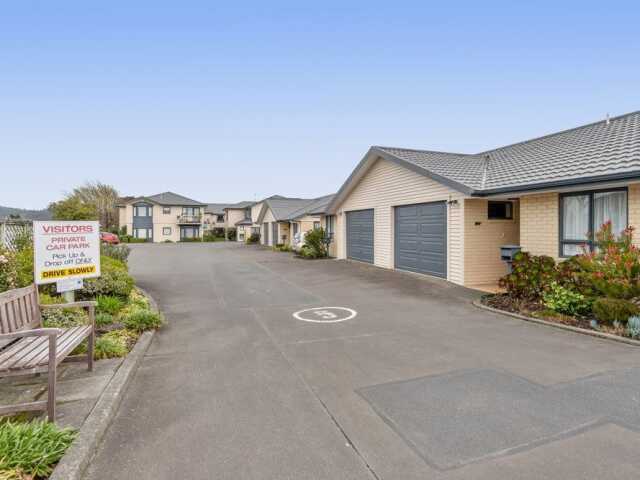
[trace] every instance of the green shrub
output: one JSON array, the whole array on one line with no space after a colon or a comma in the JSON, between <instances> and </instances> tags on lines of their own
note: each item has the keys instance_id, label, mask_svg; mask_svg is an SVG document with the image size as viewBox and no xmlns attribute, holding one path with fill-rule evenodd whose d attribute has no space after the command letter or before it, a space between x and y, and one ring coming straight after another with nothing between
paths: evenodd
<instances>
[{"instance_id":1,"label":"green shrub","mask_svg":"<svg viewBox=\"0 0 640 480\"><path fill-rule=\"evenodd\" d=\"M103 255L101 258L101 271L110 270L119 270L128 271L128 266L125 262Z\"/></svg>"},{"instance_id":2,"label":"green shrub","mask_svg":"<svg viewBox=\"0 0 640 480\"><path fill-rule=\"evenodd\" d=\"M274 252L275 251L282 252L291 252L292 250L291 246L284 244L279 244L273 247Z\"/></svg>"},{"instance_id":3,"label":"green shrub","mask_svg":"<svg viewBox=\"0 0 640 480\"><path fill-rule=\"evenodd\" d=\"M628 300L602 297L604 298L598 298L593 304L593 312L597 320L605 324L612 325L616 322L621 323L626 323L629 317L637 315L640 312L637 306Z\"/></svg>"},{"instance_id":4,"label":"green shrub","mask_svg":"<svg viewBox=\"0 0 640 480\"><path fill-rule=\"evenodd\" d=\"M227 239L230 240L235 240L237 231L236 228L228 228L227 231Z\"/></svg>"},{"instance_id":5,"label":"green shrub","mask_svg":"<svg viewBox=\"0 0 640 480\"><path fill-rule=\"evenodd\" d=\"M246 238L245 243L248 244L255 244L259 243L260 239L260 234L254 232Z\"/></svg>"},{"instance_id":6,"label":"green shrub","mask_svg":"<svg viewBox=\"0 0 640 480\"><path fill-rule=\"evenodd\" d=\"M628 318L627 324L627 334L632 338L640 338L640 317L635 315Z\"/></svg>"},{"instance_id":7,"label":"green shrub","mask_svg":"<svg viewBox=\"0 0 640 480\"><path fill-rule=\"evenodd\" d=\"M122 317L122 323L129 329L139 332L159 328L163 322L162 317L159 313L147 309L135 308Z\"/></svg>"},{"instance_id":8,"label":"green shrub","mask_svg":"<svg viewBox=\"0 0 640 480\"><path fill-rule=\"evenodd\" d=\"M321 227L307 232L304 238L304 244L301 248L300 254L306 258L322 258L328 256L325 232Z\"/></svg>"},{"instance_id":9,"label":"green shrub","mask_svg":"<svg viewBox=\"0 0 640 480\"><path fill-rule=\"evenodd\" d=\"M540 299L543 294L556 279L558 275L554 259L547 256L535 256L525 252L517 252L513 259L512 272L499 280L499 285L506 290L509 295L516 298L535 300Z\"/></svg>"},{"instance_id":10,"label":"green shrub","mask_svg":"<svg viewBox=\"0 0 640 480\"><path fill-rule=\"evenodd\" d=\"M95 323L96 327L104 327L110 325L114 323L116 319L115 318L112 314L100 312L95 315Z\"/></svg>"},{"instance_id":11,"label":"green shrub","mask_svg":"<svg viewBox=\"0 0 640 480\"><path fill-rule=\"evenodd\" d=\"M132 290L134 285L134 281L127 271L127 265L110 257L101 256L101 276L97 278L85 279L83 288L79 291L79 295L83 298L95 298L100 295L117 296L124 298L128 297Z\"/></svg>"},{"instance_id":12,"label":"green shrub","mask_svg":"<svg viewBox=\"0 0 640 480\"><path fill-rule=\"evenodd\" d=\"M85 310L78 308L46 308L42 310L42 320L44 328L69 328L88 324L88 317Z\"/></svg>"},{"instance_id":13,"label":"green shrub","mask_svg":"<svg viewBox=\"0 0 640 480\"><path fill-rule=\"evenodd\" d=\"M590 303L585 296L575 291L565 287L553 281L548 290L543 293L543 302L546 307L558 313L574 316L588 312L590 309Z\"/></svg>"},{"instance_id":14,"label":"green shrub","mask_svg":"<svg viewBox=\"0 0 640 480\"><path fill-rule=\"evenodd\" d=\"M124 329L111 331L97 338L94 351L94 357L96 360L126 356L130 349L137 340L137 333L133 331Z\"/></svg>"},{"instance_id":15,"label":"green shrub","mask_svg":"<svg viewBox=\"0 0 640 480\"><path fill-rule=\"evenodd\" d=\"M199 237L193 237L191 238L182 238L181 237L180 242L184 243L201 242L203 241L203 239Z\"/></svg>"},{"instance_id":16,"label":"green shrub","mask_svg":"<svg viewBox=\"0 0 640 480\"><path fill-rule=\"evenodd\" d=\"M123 307L124 303L119 297L104 295L100 295L96 298L97 304L97 311L101 313L107 313L113 315L117 314Z\"/></svg>"},{"instance_id":17,"label":"green shrub","mask_svg":"<svg viewBox=\"0 0 640 480\"><path fill-rule=\"evenodd\" d=\"M574 258L580 269L578 276L586 294L623 299L629 299L640 295L640 251L633 243L633 229L629 226L618 238L613 234L611 223L607 221L596 234L596 243L599 248L595 251Z\"/></svg>"},{"instance_id":18,"label":"green shrub","mask_svg":"<svg viewBox=\"0 0 640 480\"><path fill-rule=\"evenodd\" d=\"M115 259L124 263L126 263L130 254L131 250L129 246L121 244L117 245L103 243L101 246L101 255L104 256Z\"/></svg>"},{"instance_id":19,"label":"green shrub","mask_svg":"<svg viewBox=\"0 0 640 480\"><path fill-rule=\"evenodd\" d=\"M39 301L40 305L62 304L67 302L65 300L62 296L55 295L57 296L53 296L45 293L40 293L39 296Z\"/></svg>"},{"instance_id":20,"label":"green shrub","mask_svg":"<svg viewBox=\"0 0 640 480\"><path fill-rule=\"evenodd\" d=\"M141 293L138 289L134 289L131 293L129 297L129 305L140 308L147 309L149 308L149 301L145 295Z\"/></svg>"},{"instance_id":21,"label":"green shrub","mask_svg":"<svg viewBox=\"0 0 640 480\"><path fill-rule=\"evenodd\" d=\"M0 471L9 471L13 470L33 477L44 478L50 475L55 465L62 457L75 438L76 434L73 430L67 428L61 429L54 424L37 420L25 423L7 421L0 423Z\"/></svg>"}]
</instances>

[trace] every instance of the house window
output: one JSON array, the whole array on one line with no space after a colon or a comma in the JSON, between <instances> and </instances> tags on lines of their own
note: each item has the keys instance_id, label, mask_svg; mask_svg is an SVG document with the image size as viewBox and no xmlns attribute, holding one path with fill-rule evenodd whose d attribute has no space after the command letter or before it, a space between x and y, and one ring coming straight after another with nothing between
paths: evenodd
<instances>
[{"instance_id":1,"label":"house window","mask_svg":"<svg viewBox=\"0 0 640 480\"><path fill-rule=\"evenodd\" d=\"M335 217L334 215L330 215L325 217L326 231L327 235L331 236L334 234L335 228Z\"/></svg>"},{"instance_id":2,"label":"house window","mask_svg":"<svg viewBox=\"0 0 640 480\"><path fill-rule=\"evenodd\" d=\"M163 214L170 214L171 212L171 207L163 207Z\"/></svg>"},{"instance_id":3,"label":"house window","mask_svg":"<svg viewBox=\"0 0 640 480\"><path fill-rule=\"evenodd\" d=\"M196 238L200 236L199 229L199 227L183 227L180 229L181 239L189 239Z\"/></svg>"},{"instance_id":4,"label":"house window","mask_svg":"<svg viewBox=\"0 0 640 480\"><path fill-rule=\"evenodd\" d=\"M297 235L298 231L298 223L293 223L293 235Z\"/></svg>"},{"instance_id":5,"label":"house window","mask_svg":"<svg viewBox=\"0 0 640 480\"><path fill-rule=\"evenodd\" d=\"M151 239L152 237L152 230L149 228L135 228L134 231L134 237L140 239Z\"/></svg>"},{"instance_id":6,"label":"house window","mask_svg":"<svg viewBox=\"0 0 640 480\"><path fill-rule=\"evenodd\" d=\"M513 219L513 203L509 201L488 201L488 219L498 219L502 220L509 219Z\"/></svg>"},{"instance_id":7,"label":"house window","mask_svg":"<svg viewBox=\"0 0 640 480\"><path fill-rule=\"evenodd\" d=\"M224 215L217 215L216 220L219 223L223 223L224 221Z\"/></svg>"},{"instance_id":8,"label":"house window","mask_svg":"<svg viewBox=\"0 0 640 480\"><path fill-rule=\"evenodd\" d=\"M244 218L246 219L250 219L251 217L251 208L246 208L244 211Z\"/></svg>"},{"instance_id":9,"label":"house window","mask_svg":"<svg viewBox=\"0 0 640 480\"><path fill-rule=\"evenodd\" d=\"M628 226L627 188L613 190L603 191L581 192L562 194L560 198L560 256L566 257L582 253L582 245L591 251L595 247L594 236L604 223L611 222L613 235L619 235Z\"/></svg>"},{"instance_id":10,"label":"house window","mask_svg":"<svg viewBox=\"0 0 640 480\"><path fill-rule=\"evenodd\" d=\"M313 228L317 230L318 229L320 229L321 225L319 221L314 221L313 226Z\"/></svg>"},{"instance_id":11,"label":"house window","mask_svg":"<svg viewBox=\"0 0 640 480\"><path fill-rule=\"evenodd\" d=\"M198 207L183 207L182 210L182 215L187 216L199 216L200 214L200 208Z\"/></svg>"},{"instance_id":12,"label":"house window","mask_svg":"<svg viewBox=\"0 0 640 480\"><path fill-rule=\"evenodd\" d=\"M136 217L148 217L152 216L152 208L151 206L143 205L133 206L133 216Z\"/></svg>"},{"instance_id":13,"label":"house window","mask_svg":"<svg viewBox=\"0 0 640 480\"><path fill-rule=\"evenodd\" d=\"M171 227L163 227L163 235L167 236L170 235L171 235Z\"/></svg>"}]
</instances>

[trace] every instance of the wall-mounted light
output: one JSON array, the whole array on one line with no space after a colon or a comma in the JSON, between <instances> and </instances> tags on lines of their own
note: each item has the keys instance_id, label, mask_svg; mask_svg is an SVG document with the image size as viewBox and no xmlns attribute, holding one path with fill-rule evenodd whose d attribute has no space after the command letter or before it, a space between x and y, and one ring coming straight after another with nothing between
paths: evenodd
<instances>
[{"instance_id":1,"label":"wall-mounted light","mask_svg":"<svg viewBox=\"0 0 640 480\"><path fill-rule=\"evenodd\" d=\"M455 205L459 205L457 204L459 203L457 199L455 199L447 201L447 204L451 206Z\"/></svg>"}]
</instances>

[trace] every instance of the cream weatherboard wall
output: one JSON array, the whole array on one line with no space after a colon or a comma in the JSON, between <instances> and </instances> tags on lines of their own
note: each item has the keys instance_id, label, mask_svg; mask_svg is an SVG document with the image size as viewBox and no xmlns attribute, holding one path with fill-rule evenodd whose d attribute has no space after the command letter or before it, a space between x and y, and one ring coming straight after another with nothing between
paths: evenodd
<instances>
[{"instance_id":1,"label":"cream weatherboard wall","mask_svg":"<svg viewBox=\"0 0 640 480\"><path fill-rule=\"evenodd\" d=\"M464 195L444 185L387 160L379 158L339 206L336 218L336 241L338 258L346 258L346 212L374 208L374 265L386 268L394 268L394 207L404 205L440 201L458 201L447 206L447 278L454 283L464 284L464 227L463 223L464 207Z\"/></svg>"},{"instance_id":2,"label":"cream weatherboard wall","mask_svg":"<svg viewBox=\"0 0 640 480\"><path fill-rule=\"evenodd\" d=\"M167 240L174 242L180 241L180 229L177 223L177 220L182 211L182 207L175 206L171 207L159 205L153 205L153 242L163 242ZM169 209L167 213L165 213L165 209Z\"/></svg>"},{"instance_id":3,"label":"cream weatherboard wall","mask_svg":"<svg viewBox=\"0 0 640 480\"><path fill-rule=\"evenodd\" d=\"M235 228L235 224L245 218L245 209L226 209L226 224L227 228Z\"/></svg>"},{"instance_id":4,"label":"cream weatherboard wall","mask_svg":"<svg viewBox=\"0 0 640 480\"><path fill-rule=\"evenodd\" d=\"M273 234L273 230L272 223L276 221L271 209L267 208L264 216L260 222L261 236L261 243L265 245L265 239L264 224L268 222L268 241L269 241L268 245L275 245L272 238ZM252 214L253 217L253 211Z\"/></svg>"}]
</instances>

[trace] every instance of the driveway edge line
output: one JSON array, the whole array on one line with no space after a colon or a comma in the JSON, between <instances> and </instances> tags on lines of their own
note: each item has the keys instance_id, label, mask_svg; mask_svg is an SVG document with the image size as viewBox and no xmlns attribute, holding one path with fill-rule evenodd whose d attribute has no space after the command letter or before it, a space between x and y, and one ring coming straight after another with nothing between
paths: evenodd
<instances>
[{"instance_id":1,"label":"driveway edge line","mask_svg":"<svg viewBox=\"0 0 640 480\"><path fill-rule=\"evenodd\" d=\"M99 398L80 429L73 443L57 465L48 480L82 480L84 475L117 411L120 406L129 384L135 374L155 335L156 331L152 330L143 333L132 350L128 354L101 394ZM153 308L157 310L157 303L146 291L139 289L149 300Z\"/></svg>"},{"instance_id":2,"label":"driveway edge line","mask_svg":"<svg viewBox=\"0 0 640 480\"><path fill-rule=\"evenodd\" d=\"M511 317L538 324L576 333L625 344L633 346L640 347L640 341L605 333L567 325L560 324L512 312L510 312L498 309L482 304L480 300L475 300L471 303L478 308Z\"/></svg>"}]
</instances>

